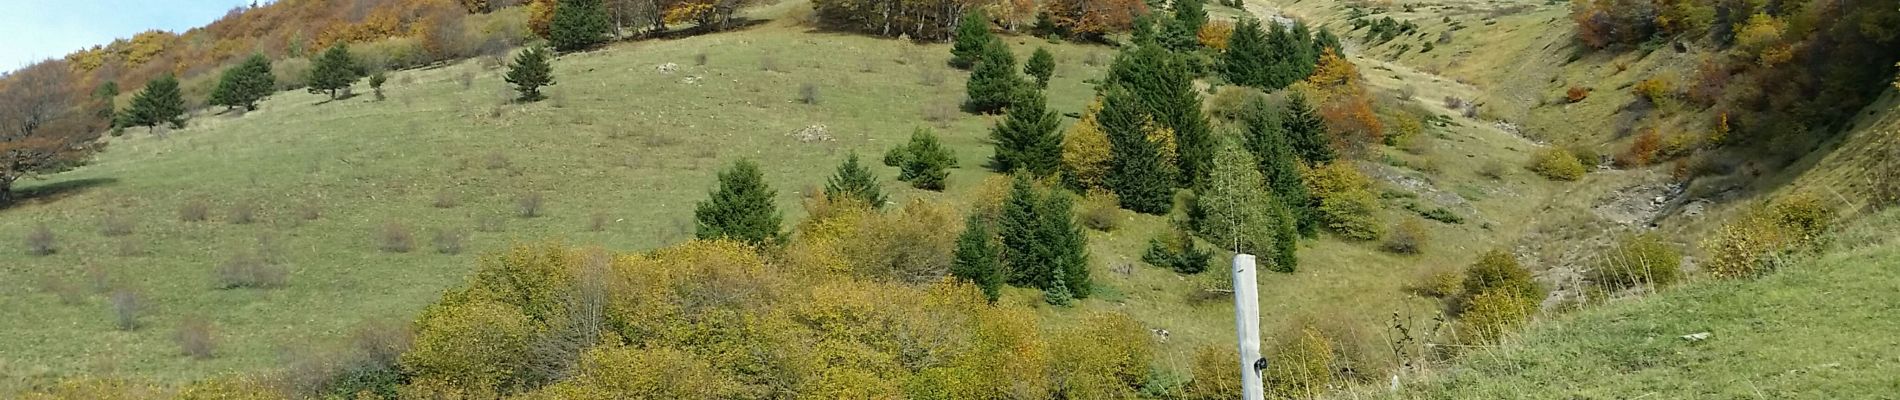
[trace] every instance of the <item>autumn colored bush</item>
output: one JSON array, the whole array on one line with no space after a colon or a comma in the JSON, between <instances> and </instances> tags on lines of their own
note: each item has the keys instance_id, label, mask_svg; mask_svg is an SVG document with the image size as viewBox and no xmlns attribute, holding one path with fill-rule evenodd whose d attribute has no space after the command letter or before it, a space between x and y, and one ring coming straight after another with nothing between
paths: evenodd
<instances>
[{"instance_id":1,"label":"autumn colored bush","mask_svg":"<svg viewBox=\"0 0 1900 400\"><path fill-rule=\"evenodd\" d=\"M1615 159L1616 164L1621 167L1630 168L1643 167L1657 161L1661 144L1661 136L1655 127L1642 129L1623 154L1618 155Z\"/></svg>"},{"instance_id":2,"label":"autumn colored bush","mask_svg":"<svg viewBox=\"0 0 1900 400\"><path fill-rule=\"evenodd\" d=\"M1586 172L1585 168L1581 161L1567 149L1553 147L1538 151L1532 157L1528 169L1551 180L1566 181L1574 181L1580 179Z\"/></svg>"},{"instance_id":3,"label":"autumn colored bush","mask_svg":"<svg viewBox=\"0 0 1900 400\"><path fill-rule=\"evenodd\" d=\"M1641 99L1648 101L1651 104L1662 104L1674 95L1675 88L1673 82L1666 78L1662 77L1652 77L1641 81L1632 86L1632 93Z\"/></svg>"},{"instance_id":4,"label":"autumn colored bush","mask_svg":"<svg viewBox=\"0 0 1900 400\"><path fill-rule=\"evenodd\" d=\"M1234 27L1233 23L1225 21L1211 21L1201 27L1197 34L1197 39L1199 43L1206 47L1220 51L1225 51L1228 46L1228 42L1234 31Z\"/></svg>"},{"instance_id":5,"label":"autumn colored bush","mask_svg":"<svg viewBox=\"0 0 1900 400\"><path fill-rule=\"evenodd\" d=\"M1390 229L1381 247L1387 251L1399 254L1417 254L1422 253L1429 239L1429 233L1417 218L1406 218Z\"/></svg>"},{"instance_id":6,"label":"autumn colored bush","mask_svg":"<svg viewBox=\"0 0 1900 400\"><path fill-rule=\"evenodd\" d=\"M1349 162L1340 161L1303 172L1308 190L1317 201L1321 219L1326 226L1346 237L1356 240L1376 240L1386 233L1379 214L1381 209L1376 195L1372 189L1372 181Z\"/></svg>"},{"instance_id":7,"label":"autumn colored bush","mask_svg":"<svg viewBox=\"0 0 1900 400\"><path fill-rule=\"evenodd\" d=\"M1590 94L1590 89L1576 86L1571 86L1566 92L1566 100L1570 103L1577 103L1586 99Z\"/></svg>"},{"instance_id":8,"label":"autumn colored bush","mask_svg":"<svg viewBox=\"0 0 1900 400\"><path fill-rule=\"evenodd\" d=\"M1616 245L1600 255L1595 268L1590 272L1589 277L1596 285L1608 290L1615 290L1645 286L1659 288L1675 284L1682 277L1680 253L1653 233L1627 235L1619 239Z\"/></svg>"}]
</instances>

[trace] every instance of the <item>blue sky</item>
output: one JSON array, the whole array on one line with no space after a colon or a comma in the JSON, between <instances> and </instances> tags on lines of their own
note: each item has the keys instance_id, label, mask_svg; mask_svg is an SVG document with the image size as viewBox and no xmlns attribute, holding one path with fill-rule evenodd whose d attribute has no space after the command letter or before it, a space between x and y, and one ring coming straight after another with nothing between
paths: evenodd
<instances>
[{"instance_id":1,"label":"blue sky","mask_svg":"<svg viewBox=\"0 0 1900 400\"><path fill-rule=\"evenodd\" d=\"M206 24L222 16L235 6L251 4L251 0L0 0L0 39L0 70L13 70L43 59L62 56L72 51L109 42L116 38L128 38L137 33L152 29L180 32Z\"/></svg>"}]
</instances>

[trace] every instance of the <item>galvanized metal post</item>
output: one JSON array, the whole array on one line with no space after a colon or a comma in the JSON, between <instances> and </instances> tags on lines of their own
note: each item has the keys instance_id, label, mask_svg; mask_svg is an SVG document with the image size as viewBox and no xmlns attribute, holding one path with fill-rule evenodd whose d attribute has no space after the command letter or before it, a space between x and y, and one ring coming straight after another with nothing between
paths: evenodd
<instances>
[{"instance_id":1,"label":"galvanized metal post","mask_svg":"<svg viewBox=\"0 0 1900 400\"><path fill-rule=\"evenodd\" d=\"M1232 274L1239 356L1243 400L1263 400L1264 394L1261 373L1266 365L1266 360L1261 356L1259 314L1256 279L1256 258L1249 254L1237 254L1233 260Z\"/></svg>"}]
</instances>

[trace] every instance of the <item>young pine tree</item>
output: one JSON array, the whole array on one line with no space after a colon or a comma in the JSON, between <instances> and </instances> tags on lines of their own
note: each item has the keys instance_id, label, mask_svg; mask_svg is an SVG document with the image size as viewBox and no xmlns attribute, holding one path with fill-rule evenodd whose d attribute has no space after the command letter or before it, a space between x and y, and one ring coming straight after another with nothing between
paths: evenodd
<instances>
[{"instance_id":1,"label":"young pine tree","mask_svg":"<svg viewBox=\"0 0 1900 400\"><path fill-rule=\"evenodd\" d=\"M996 149L991 164L996 171L1006 173L1021 170L1039 177L1053 175L1062 165L1062 134L1058 131L1059 115L1046 109L1046 100L1040 90L1023 90L1015 105L1007 109L1007 118L994 126L990 135Z\"/></svg>"},{"instance_id":2,"label":"young pine tree","mask_svg":"<svg viewBox=\"0 0 1900 400\"><path fill-rule=\"evenodd\" d=\"M1218 68L1224 78L1233 83L1267 90L1278 89L1268 87L1268 69L1270 62L1266 35L1262 29L1259 21L1250 18L1240 22L1231 35L1228 42L1228 48L1222 55Z\"/></svg>"},{"instance_id":3,"label":"young pine tree","mask_svg":"<svg viewBox=\"0 0 1900 400\"><path fill-rule=\"evenodd\" d=\"M611 27L607 12L601 0L560 0L555 7L555 11L549 26L549 42L557 51L570 52L591 48L605 41L605 35L610 31Z\"/></svg>"},{"instance_id":4,"label":"young pine tree","mask_svg":"<svg viewBox=\"0 0 1900 400\"><path fill-rule=\"evenodd\" d=\"M178 81L169 73L148 82L144 89L136 94L126 112L125 121L127 126L144 126L150 129L160 124L168 124L175 129L184 127L184 120L185 104L180 91Z\"/></svg>"},{"instance_id":5,"label":"young pine tree","mask_svg":"<svg viewBox=\"0 0 1900 400\"><path fill-rule=\"evenodd\" d=\"M1297 62L1291 63L1289 67L1292 71L1292 75L1297 76L1302 80L1313 74L1321 57L1321 53L1315 45L1313 35L1309 28L1304 22L1296 20L1288 32L1289 37L1295 48L1294 54L1298 55Z\"/></svg>"},{"instance_id":6,"label":"young pine tree","mask_svg":"<svg viewBox=\"0 0 1900 400\"><path fill-rule=\"evenodd\" d=\"M1309 63L1300 41L1285 27L1274 23L1266 37L1267 56L1265 84L1264 89L1271 90L1283 89L1303 79L1308 75L1300 73L1302 70L1310 72L1312 68L1302 68L1302 64Z\"/></svg>"},{"instance_id":7,"label":"young pine tree","mask_svg":"<svg viewBox=\"0 0 1900 400\"><path fill-rule=\"evenodd\" d=\"M1135 46L1130 50L1123 51L1110 68L1105 86L1117 86L1129 90L1143 113L1173 133L1174 151L1173 166L1180 175L1170 175L1180 179L1180 183L1191 186L1205 174L1213 156L1214 145L1208 124L1201 110L1202 102L1193 85L1193 77L1179 56L1157 46Z\"/></svg>"},{"instance_id":8,"label":"young pine tree","mask_svg":"<svg viewBox=\"0 0 1900 400\"><path fill-rule=\"evenodd\" d=\"M729 239L756 245L775 243L778 238L782 217L774 201L776 193L765 181L762 173L756 164L748 160L740 160L729 169L719 174L719 185L710 195L708 200L698 203L695 210L697 238L704 240L719 239Z\"/></svg>"},{"instance_id":9,"label":"young pine tree","mask_svg":"<svg viewBox=\"0 0 1900 400\"><path fill-rule=\"evenodd\" d=\"M999 298L1003 279L996 242L990 232L989 223L979 214L971 214L966 223L966 229L958 238L951 270L952 276L969 281L980 288L988 300L993 303Z\"/></svg>"},{"instance_id":10,"label":"young pine tree","mask_svg":"<svg viewBox=\"0 0 1900 400\"><path fill-rule=\"evenodd\" d=\"M1198 39L1198 33L1208 20L1203 0L1174 0L1170 7L1171 17L1166 23L1160 39L1163 45L1174 51L1191 51L1198 49L1201 45Z\"/></svg>"},{"instance_id":11,"label":"young pine tree","mask_svg":"<svg viewBox=\"0 0 1900 400\"><path fill-rule=\"evenodd\" d=\"M1311 237L1316 234L1320 225L1317 214L1313 207L1299 167L1300 159L1288 142L1286 130L1277 118L1275 110L1262 101L1253 101L1240 118L1244 126L1243 136L1245 147L1258 160L1258 169L1265 178L1268 188L1287 210L1289 215L1295 222L1299 235Z\"/></svg>"},{"instance_id":12,"label":"young pine tree","mask_svg":"<svg viewBox=\"0 0 1900 400\"><path fill-rule=\"evenodd\" d=\"M213 91L209 99L211 104L224 106L232 108L243 107L247 110L257 110L257 102L275 92L275 78L271 71L270 62L262 54L253 54L240 64L226 70L222 75L218 84Z\"/></svg>"},{"instance_id":13,"label":"young pine tree","mask_svg":"<svg viewBox=\"0 0 1900 400\"><path fill-rule=\"evenodd\" d=\"M1315 58L1320 54L1324 54L1327 50L1331 50L1335 54L1344 56L1343 48L1340 43L1339 38L1328 29L1322 26L1314 37L1314 46Z\"/></svg>"},{"instance_id":14,"label":"young pine tree","mask_svg":"<svg viewBox=\"0 0 1900 400\"><path fill-rule=\"evenodd\" d=\"M1051 264L1046 262L1047 247L1055 245L1041 240L1041 229L1040 208L1044 201L1040 192L1027 175L1018 174L1013 181L1011 189L1002 206L997 223L1001 249L1001 260L1007 272L1007 281L1010 285L1022 287L1042 287L1049 282Z\"/></svg>"},{"instance_id":15,"label":"young pine tree","mask_svg":"<svg viewBox=\"0 0 1900 400\"><path fill-rule=\"evenodd\" d=\"M985 52L981 61L977 63L966 84L967 99L965 105L967 111L982 114L991 114L1009 107L1024 83L1016 67L1014 58L1007 46L998 41L992 41Z\"/></svg>"},{"instance_id":16,"label":"young pine tree","mask_svg":"<svg viewBox=\"0 0 1900 400\"><path fill-rule=\"evenodd\" d=\"M541 87L555 84L545 49L535 46L523 50L517 57L504 77L506 82L515 85L516 89L520 94L517 100L523 102L530 102L542 100L546 97L539 91Z\"/></svg>"},{"instance_id":17,"label":"young pine tree","mask_svg":"<svg viewBox=\"0 0 1900 400\"><path fill-rule=\"evenodd\" d=\"M959 22L953 41L951 65L959 69L969 69L986 57L992 43L999 41L990 30L990 23L986 14L979 8L973 7L971 11L965 14Z\"/></svg>"},{"instance_id":18,"label":"young pine tree","mask_svg":"<svg viewBox=\"0 0 1900 400\"><path fill-rule=\"evenodd\" d=\"M913 187L926 190L941 191L945 188L949 168L955 167L957 163L954 154L942 145L937 136L930 129L919 128L914 132L902 158L900 168L900 180L910 182Z\"/></svg>"},{"instance_id":19,"label":"young pine tree","mask_svg":"<svg viewBox=\"0 0 1900 400\"><path fill-rule=\"evenodd\" d=\"M1046 89L1055 68L1055 61L1053 55L1044 48L1039 47L1024 64L1024 72L1028 75L1034 78L1037 88L1042 89Z\"/></svg>"},{"instance_id":20,"label":"young pine tree","mask_svg":"<svg viewBox=\"0 0 1900 400\"><path fill-rule=\"evenodd\" d=\"M1282 120L1283 128L1289 144L1302 161L1308 166L1313 167L1330 162L1336 158L1336 154L1329 140L1324 122L1302 94L1295 93L1290 96L1286 110L1287 114Z\"/></svg>"},{"instance_id":21,"label":"young pine tree","mask_svg":"<svg viewBox=\"0 0 1900 400\"><path fill-rule=\"evenodd\" d=\"M1090 297L1092 285L1088 268L1087 240L1082 227L1077 223L1073 212L1075 195L1055 188L1046 196L1040 210L1042 218L1040 240L1044 242L1048 251L1047 260L1051 274L1060 274L1052 279L1052 287L1045 290L1059 288L1070 296L1078 299Z\"/></svg>"},{"instance_id":22,"label":"young pine tree","mask_svg":"<svg viewBox=\"0 0 1900 400\"><path fill-rule=\"evenodd\" d=\"M856 152L852 152L845 161L838 169L835 175L828 180L825 189L827 197L833 199L849 198L861 201L874 208L880 208L887 202L876 177L871 171L860 163L860 158Z\"/></svg>"},{"instance_id":23,"label":"young pine tree","mask_svg":"<svg viewBox=\"0 0 1900 400\"><path fill-rule=\"evenodd\" d=\"M325 93L333 100L337 99L341 93L357 81L362 75L360 68L345 44L339 42L331 47L321 54L310 71L307 81L310 93Z\"/></svg>"},{"instance_id":24,"label":"young pine tree","mask_svg":"<svg viewBox=\"0 0 1900 400\"><path fill-rule=\"evenodd\" d=\"M1115 193L1122 207L1137 212L1164 216L1172 207L1174 180L1174 168L1168 164L1159 144L1149 140L1143 128L1148 118L1130 91L1116 87L1109 89L1102 109L1096 117L1109 138L1109 163L1104 180L1108 188Z\"/></svg>"}]
</instances>

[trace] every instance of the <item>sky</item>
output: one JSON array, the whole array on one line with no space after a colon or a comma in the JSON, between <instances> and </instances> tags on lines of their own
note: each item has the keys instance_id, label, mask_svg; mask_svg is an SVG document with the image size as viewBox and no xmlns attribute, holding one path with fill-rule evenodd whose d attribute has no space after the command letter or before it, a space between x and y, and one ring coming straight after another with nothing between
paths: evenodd
<instances>
[{"instance_id":1,"label":"sky","mask_svg":"<svg viewBox=\"0 0 1900 400\"><path fill-rule=\"evenodd\" d=\"M191 28L202 26L221 17L235 6L251 4L252 0L0 0L0 44L0 70L14 70L44 59L63 56L75 50L108 43L116 38L129 38L139 32L155 29L181 33Z\"/></svg>"}]
</instances>

